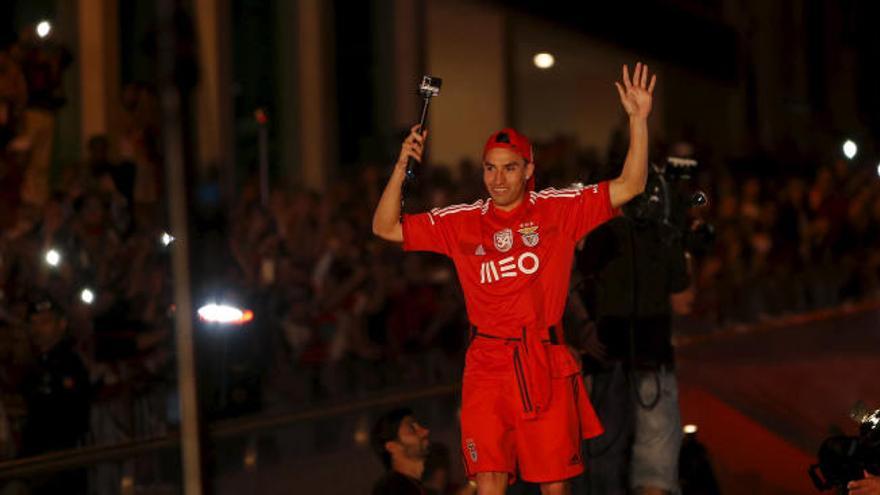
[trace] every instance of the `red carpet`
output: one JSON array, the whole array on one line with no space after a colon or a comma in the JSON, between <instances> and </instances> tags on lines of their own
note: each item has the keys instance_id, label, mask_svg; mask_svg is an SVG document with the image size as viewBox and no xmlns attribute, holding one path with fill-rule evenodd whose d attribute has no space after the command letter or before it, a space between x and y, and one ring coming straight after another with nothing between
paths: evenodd
<instances>
[{"instance_id":1,"label":"red carpet","mask_svg":"<svg viewBox=\"0 0 880 495\"><path fill-rule=\"evenodd\" d=\"M813 462L811 456L799 450L763 426L734 409L702 389L682 384L680 395L683 422L699 425L697 437L709 450L723 494L795 494L816 492L806 473L807 466Z\"/></svg>"}]
</instances>

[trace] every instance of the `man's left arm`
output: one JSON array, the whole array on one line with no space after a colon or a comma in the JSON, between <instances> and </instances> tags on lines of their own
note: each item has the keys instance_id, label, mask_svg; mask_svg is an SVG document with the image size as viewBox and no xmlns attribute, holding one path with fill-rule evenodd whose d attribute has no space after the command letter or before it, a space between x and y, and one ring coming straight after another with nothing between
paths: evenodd
<instances>
[{"instance_id":1,"label":"man's left arm","mask_svg":"<svg viewBox=\"0 0 880 495\"><path fill-rule=\"evenodd\" d=\"M615 82L622 104L629 118L630 143L621 174L618 178L611 180L609 186L611 206L616 209L644 191L647 178L648 152L648 130L647 119L651 112L654 86L656 82L656 75L649 77L648 66L638 62L635 67L631 80L628 68L625 64L622 69L622 82Z\"/></svg>"}]
</instances>

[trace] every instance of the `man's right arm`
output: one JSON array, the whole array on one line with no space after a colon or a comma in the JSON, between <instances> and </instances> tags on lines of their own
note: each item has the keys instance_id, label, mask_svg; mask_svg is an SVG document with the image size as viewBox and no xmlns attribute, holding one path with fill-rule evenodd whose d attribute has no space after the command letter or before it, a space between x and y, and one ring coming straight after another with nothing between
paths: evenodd
<instances>
[{"instance_id":1,"label":"man's right arm","mask_svg":"<svg viewBox=\"0 0 880 495\"><path fill-rule=\"evenodd\" d=\"M403 229L400 221L401 213L401 197L408 159L412 158L421 163L424 144L427 134L427 130L420 134L417 124L411 128L411 132L401 146L401 151L390 178L381 196L373 217L372 230L375 235L389 241L398 242L403 242Z\"/></svg>"}]
</instances>

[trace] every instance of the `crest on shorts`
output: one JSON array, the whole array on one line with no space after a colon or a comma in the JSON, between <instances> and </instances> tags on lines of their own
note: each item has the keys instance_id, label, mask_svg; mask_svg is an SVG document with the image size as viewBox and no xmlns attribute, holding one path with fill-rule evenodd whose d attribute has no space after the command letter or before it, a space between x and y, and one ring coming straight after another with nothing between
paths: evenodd
<instances>
[{"instance_id":1,"label":"crest on shorts","mask_svg":"<svg viewBox=\"0 0 880 495\"><path fill-rule=\"evenodd\" d=\"M497 250L501 252L506 252L510 250L513 245L513 237L511 229L507 228L499 231L495 232L494 237L494 245Z\"/></svg>"},{"instance_id":2,"label":"crest on shorts","mask_svg":"<svg viewBox=\"0 0 880 495\"><path fill-rule=\"evenodd\" d=\"M518 231L521 235L522 240L524 245L528 247L534 247L539 243L538 227L537 225L529 224L521 227Z\"/></svg>"},{"instance_id":3,"label":"crest on shorts","mask_svg":"<svg viewBox=\"0 0 880 495\"><path fill-rule=\"evenodd\" d=\"M468 438L470 439L466 439L466 447L468 451L470 457L473 462L477 462L478 456L476 446L473 439Z\"/></svg>"}]
</instances>

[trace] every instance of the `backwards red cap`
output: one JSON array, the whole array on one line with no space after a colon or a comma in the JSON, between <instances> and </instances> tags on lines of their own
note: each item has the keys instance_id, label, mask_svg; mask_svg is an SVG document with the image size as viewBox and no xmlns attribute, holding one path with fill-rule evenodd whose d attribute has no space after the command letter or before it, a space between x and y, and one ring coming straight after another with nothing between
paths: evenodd
<instances>
[{"instance_id":1,"label":"backwards red cap","mask_svg":"<svg viewBox=\"0 0 880 495\"><path fill-rule=\"evenodd\" d=\"M528 163L533 162L533 153L531 144L527 138L514 129L510 128L505 128L492 134L487 141L484 147L483 154L484 160L486 155L491 149L500 148L509 149L524 159ZM527 185L527 190L534 190L534 173L529 179Z\"/></svg>"}]
</instances>

